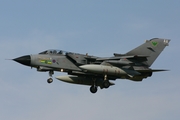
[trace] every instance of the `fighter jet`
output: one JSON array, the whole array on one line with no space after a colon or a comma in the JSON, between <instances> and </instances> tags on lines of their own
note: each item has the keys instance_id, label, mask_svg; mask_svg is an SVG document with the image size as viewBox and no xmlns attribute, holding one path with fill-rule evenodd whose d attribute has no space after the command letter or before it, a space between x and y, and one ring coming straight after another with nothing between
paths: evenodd
<instances>
[{"instance_id":1,"label":"fighter jet","mask_svg":"<svg viewBox=\"0 0 180 120\"><path fill-rule=\"evenodd\" d=\"M65 72L69 75L63 76L57 76L56 79L69 83L75 84L86 85L90 85L90 93L96 93L99 86L102 90L104 88L108 88L113 85L116 85L111 80L121 79L125 79L133 81L142 81L144 78L151 77L154 72L167 71L162 69L151 69L150 67L166 46L168 46L170 41L169 39L153 38L154 39L146 40L143 44L132 50L124 54L120 54L116 53L111 57L101 57L93 56L86 54L82 54L70 52L66 52L62 50L47 50L38 54L31 55L27 55L13 59L15 61L19 63L27 66L32 67L37 69L37 71L44 72L49 72L50 78L46 81L49 83L53 82L52 76L54 73L54 71Z\"/></svg>"}]
</instances>

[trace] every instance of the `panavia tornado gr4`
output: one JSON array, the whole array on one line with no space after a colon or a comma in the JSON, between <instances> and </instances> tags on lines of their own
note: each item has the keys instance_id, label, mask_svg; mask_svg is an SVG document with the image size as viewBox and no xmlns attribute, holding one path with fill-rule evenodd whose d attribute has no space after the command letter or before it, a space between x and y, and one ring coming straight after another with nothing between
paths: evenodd
<instances>
[{"instance_id":1,"label":"panavia tornado gr4","mask_svg":"<svg viewBox=\"0 0 180 120\"><path fill-rule=\"evenodd\" d=\"M90 90L93 94L97 92L98 86L102 89L104 88L108 88L113 85L112 80L121 79L126 79L134 81L142 81L144 78L151 77L154 72L167 71L162 69L151 69L150 67L163 50L165 47L169 45L170 40L168 39L153 38L145 41L145 43L130 51L124 54L120 54L114 53L114 57L101 57L91 56L87 54L80 54L71 52L67 52L60 50L47 50L38 54L32 55L28 55L20 57L13 59L15 61L24 65L36 68L38 72L39 71L44 72L49 72L50 78L46 81L49 83L53 82L52 76L54 73L54 71L65 72L69 75L63 76L57 76L56 79L69 83L75 84L88 85L90 86Z\"/></svg>"}]
</instances>

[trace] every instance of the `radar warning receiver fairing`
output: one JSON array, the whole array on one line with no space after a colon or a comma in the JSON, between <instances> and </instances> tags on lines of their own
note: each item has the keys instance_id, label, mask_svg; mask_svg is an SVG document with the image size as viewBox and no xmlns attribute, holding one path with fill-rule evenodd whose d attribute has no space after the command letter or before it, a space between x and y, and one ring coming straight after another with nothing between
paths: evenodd
<instances>
[{"instance_id":1,"label":"radar warning receiver fairing","mask_svg":"<svg viewBox=\"0 0 180 120\"><path fill-rule=\"evenodd\" d=\"M142 81L144 78L151 77L154 72L167 71L162 69L151 69L150 67L156 59L164 49L165 47L169 45L170 40L168 39L152 38L154 39L148 40L143 44L125 54L120 54L114 53L114 57L110 57L102 58L103 57L90 56L87 54L80 54L71 52L67 52L60 50L47 50L38 54L32 55L28 55L20 57L13 59L15 61L24 65L36 68L38 72L39 71L44 72L49 72L50 78L46 81L49 83L53 82L52 76L54 73L54 71L65 72L69 75L65 76L57 76L56 79L69 83L85 85L89 85L91 93L96 93L98 86L102 89L107 88L115 84L111 82L111 80L122 79L126 79L134 81Z\"/></svg>"}]
</instances>

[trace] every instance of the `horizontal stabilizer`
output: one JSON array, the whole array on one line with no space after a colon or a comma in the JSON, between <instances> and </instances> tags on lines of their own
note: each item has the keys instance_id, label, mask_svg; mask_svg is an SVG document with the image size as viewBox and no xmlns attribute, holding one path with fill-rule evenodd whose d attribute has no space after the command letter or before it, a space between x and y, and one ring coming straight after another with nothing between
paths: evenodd
<instances>
[{"instance_id":1,"label":"horizontal stabilizer","mask_svg":"<svg viewBox=\"0 0 180 120\"><path fill-rule=\"evenodd\" d=\"M152 72L160 72L164 71L168 71L170 70L160 69L153 69Z\"/></svg>"},{"instance_id":2,"label":"horizontal stabilizer","mask_svg":"<svg viewBox=\"0 0 180 120\"><path fill-rule=\"evenodd\" d=\"M157 72L168 71L170 70L160 69L151 69L149 70L136 70L139 72Z\"/></svg>"}]
</instances>

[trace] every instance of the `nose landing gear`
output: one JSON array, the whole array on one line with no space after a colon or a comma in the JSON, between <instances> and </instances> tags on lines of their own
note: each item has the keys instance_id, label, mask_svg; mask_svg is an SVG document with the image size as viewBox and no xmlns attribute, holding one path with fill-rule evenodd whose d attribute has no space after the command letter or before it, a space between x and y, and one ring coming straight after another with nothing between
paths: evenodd
<instances>
[{"instance_id":1,"label":"nose landing gear","mask_svg":"<svg viewBox=\"0 0 180 120\"><path fill-rule=\"evenodd\" d=\"M49 71L49 75L50 77L51 78L47 79L47 83L49 83L49 84L53 82L52 76L54 73L54 71Z\"/></svg>"},{"instance_id":2,"label":"nose landing gear","mask_svg":"<svg viewBox=\"0 0 180 120\"><path fill-rule=\"evenodd\" d=\"M50 78L48 79L47 80L47 81L49 84L53 82L53 80L54 79Z\"/></svg>"}]
</instances>

